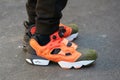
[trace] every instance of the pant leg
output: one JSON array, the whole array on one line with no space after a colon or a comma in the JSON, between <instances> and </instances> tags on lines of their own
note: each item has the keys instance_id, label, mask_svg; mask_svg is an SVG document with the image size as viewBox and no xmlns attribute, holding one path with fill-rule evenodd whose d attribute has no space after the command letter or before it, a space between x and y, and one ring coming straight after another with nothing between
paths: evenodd
<instances>
[{"instance_id":1,"label":"pant leg","mask_svg":"<svg viewBox=\"0 0 120 80\"><path fill-rule=\"evenodd\" d=\"M64 8L66 6L67 0L37 0L36 9L36 16L37 14L36 20L36 24L37 28L36 33L38 34L49 35L53 33L59 29L59 25L61 17L62 17L62 13L61 12Z\"/></svg>"},{"instance_id":2,"label":"pant leg","mask_svg":"<svg viewBox=\"0 0 120 80\"><path fill-rule=\"evenodd\" d=\"M28 16L28 19L30 23L34 23L35 24L36 11L35 13L36 4L37 0L28 0L26 4L26 8Z\"/></svg>"}]
</instances>

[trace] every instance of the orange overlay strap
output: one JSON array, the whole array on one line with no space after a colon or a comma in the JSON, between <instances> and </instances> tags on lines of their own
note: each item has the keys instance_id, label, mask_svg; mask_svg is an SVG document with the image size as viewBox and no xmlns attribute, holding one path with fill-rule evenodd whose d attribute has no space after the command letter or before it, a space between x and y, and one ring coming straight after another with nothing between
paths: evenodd
<instances>
[{"instance_id":1,"label":"orange overlay strap","mask_svg":"<svg viewBox=\"0 0 120 80\"><path fill-rule=\"evenodd\" d=\"M55 62L64 61L74 62L75 61L81 56L81 53L77 52L75 48L73 47L68 47L63 43L66 43L66 40L63 39L61 42L58 40L53 41L55 40L51 40L48 44L44 46L40 46L36 40L35 39L31 39L30 42L30 46L35 50L37 55L39 56L47 59ZM57 48L61 49L59 53L53 54L50 53L55 49L59 49ZM74 46L76 46L75 43Z\"/></svg>"}]
</instances>

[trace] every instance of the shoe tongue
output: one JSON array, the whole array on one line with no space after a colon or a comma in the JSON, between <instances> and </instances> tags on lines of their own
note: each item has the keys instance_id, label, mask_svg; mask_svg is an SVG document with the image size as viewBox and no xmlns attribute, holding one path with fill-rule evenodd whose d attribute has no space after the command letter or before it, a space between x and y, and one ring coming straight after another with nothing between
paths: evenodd
<instances>
[{"instance_id":1,"label":"shoe tongue","mask_svg":"<svg viewBox=\"0 0 120 80\"><path fill-rule=\"evenodd\" d=\"M35 34L36 28L34 25L30 30L30 32L32 35Z\"/></svg>"},{"instance_id":2,"label":"shoe tongue","mask_svg":"<svg viewBox=\"0 0 120 80\"><path fill-rule=\"evenodd\" d=\"M29 29L26 29L25 33L27 34L25 35L28 35L30 39L35 33L36 29L36 27L34 26Z\"/></svg>"}]
</instances>

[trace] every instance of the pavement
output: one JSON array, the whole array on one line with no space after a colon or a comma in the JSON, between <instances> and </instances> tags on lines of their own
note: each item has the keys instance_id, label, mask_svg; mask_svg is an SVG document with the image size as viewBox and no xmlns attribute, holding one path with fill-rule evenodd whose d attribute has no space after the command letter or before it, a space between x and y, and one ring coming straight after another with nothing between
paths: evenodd
<instances>
[{"instance_id":1,"label":"pavement","mask_svg":"<svg viewBox=\"0 0 120 80\"><path fill-rule=\"evenodd\" d=\"M27 20L27 15L25 9L25 4L26 0L0 0L0 80L120 80L120 0L69 0L69 1L66 7L63 12L63 17L60 22L67 24L72 23L76 23L79 27L79 36L74 42L78 44L79 48L90 48L95 49L98 53L98 58L94 64L88 67L84 67L80 69L75 70L77 69L65 70L60 68L57 63L52 63L48 66L34 66L30 65L25 62L25 54L23 50L22 49L22 41L24 33L24 28L22 24L23 20Z\"/></svg>"}]
</instances>

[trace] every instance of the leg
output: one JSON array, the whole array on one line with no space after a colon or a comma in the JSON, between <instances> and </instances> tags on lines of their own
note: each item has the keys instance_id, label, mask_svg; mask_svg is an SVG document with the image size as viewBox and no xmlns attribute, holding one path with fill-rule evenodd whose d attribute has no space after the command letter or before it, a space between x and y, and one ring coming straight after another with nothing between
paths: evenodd
<instances>
[{"instance_id":1,"label":"leg","mask_svg":"<svg viewBox=\"0 0 120 80\"><path fill-rule=\"evenodd\" d=\"M26 4L26 8L28 16L29 22L30 23L31 23L35 24L35 20L36 14L35 9L37 0L28 0Z\"/></svg>"},{"instance_id":2,"label":"leg","mask_svg":"<svg viewBox=\"0 0 120 80\"><path fill-rule=\"evenodd\" d=\"M45 35L49 35L53 33L59 29L59 27L58 27L60 22L61 16L62 18L62 13L61 12L64 8L67 2L67 0L37 0L36 9L36 15L37 13L36 22L36 27L37 25L36 33Z\"/></svg>"}]
</instances>

